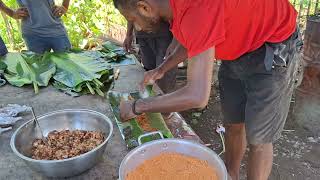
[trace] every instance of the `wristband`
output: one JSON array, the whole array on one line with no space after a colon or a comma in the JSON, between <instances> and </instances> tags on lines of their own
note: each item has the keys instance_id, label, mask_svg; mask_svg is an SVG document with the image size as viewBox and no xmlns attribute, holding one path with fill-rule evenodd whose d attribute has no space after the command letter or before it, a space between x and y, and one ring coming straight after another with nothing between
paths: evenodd
<instances>
[{"instance_id":1,"label":"wristband","mask_svg":"<svg viewBox=\"0 0 320 180\"><path fill-rule=\"evenodd\" d=\"M136 103L139 99L136 100L135 99L132 105L132 112L136 115L138 115L136 116L143 114L141 113L136 112Z\"/></svg>"}]
</instances>

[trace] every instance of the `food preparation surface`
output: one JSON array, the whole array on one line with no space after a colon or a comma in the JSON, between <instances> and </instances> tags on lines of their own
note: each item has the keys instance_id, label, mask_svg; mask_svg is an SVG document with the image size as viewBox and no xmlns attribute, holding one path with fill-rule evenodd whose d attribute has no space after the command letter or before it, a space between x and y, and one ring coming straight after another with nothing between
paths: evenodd
<instances>
[{"instance_id":1,"label":"food preparation surface","mask_svg":"<svg viewBox=\"0 0 320 180\"><path fill-rule=\"evenodd\" d=\"M0 104L17 104L33 106L37 115L41 115L53 111L65 109L88 109L100 112L106 115L114 122L114 116L111 110L111 107L106 99L98 96L86 95L80 97L74 98L65 94L50 86L46 88L41 88L39 94L35 95L31 86L27 87L19 88L7 85L0 88ZM10 147L10 138L14 131L21 125L32 118L31 112L23 115L23 120L19 121L14 127L12 131L6 132L0 135L0 180L29 180L38 179L36 180L49 179L42 175L33 171L20 159L13 153ZM100 163L87 172L75 177L69 178L67 179L78 180L96 179L113 180L118 180L118 171L121 161L128 152L126 145L122 138L116 123L113 123L114 128L114 132L107 146L106 150ZM133 92L138 91L139 84L143 77L143 70L141 66L137 65L130 65L126 66L115 67L115 71L120 70L120 76L115 82L114 89L112 90L119 92ZM200 141L199 137L194 132L178 113L174 113L169 119L165 119L168 127L174 136L180 138L188 139L196 141ZM160 90L156 88L156 92L159 94Z\"/></svg>"},{"instance_id":2,"label":"food preparation surface","mask_svg":"<svg viewBox=\"0 0 320 180\"><path fill-rule=\"evenodd\" d=\"M72 109L79 108L95 110L104 114L110 118L113 118L111 110L105 99L98 96L83 96L75 98L64 94L52 87L42 88L38 95L34 95L32 87L19 88L8 85L0 88L0 104L23 104L33 106L37 115L39 115L58 110L65 109ZM19 121L14 127L12 131L6 132L0 135L0 180L38 180L47 179L47 178L38 173L33 171L20 159L13 153L10 147L10 138L14 131L23 123L32 118L31 112L22 116L23 120ZM115 180L118 178L118 169L121 161L128 152L125 143L122 139L115 123L114 124L114 132L112 136L100 163L87 172L75 177L69 179L76 180L94 179ZM124 92L128 91L137 90L137 85L140 81L143 75L142 70L138 65L131 65L130 66L120 67L120 76L118 81L116 81L115 90Z\"/></svg>"}]
</instances>

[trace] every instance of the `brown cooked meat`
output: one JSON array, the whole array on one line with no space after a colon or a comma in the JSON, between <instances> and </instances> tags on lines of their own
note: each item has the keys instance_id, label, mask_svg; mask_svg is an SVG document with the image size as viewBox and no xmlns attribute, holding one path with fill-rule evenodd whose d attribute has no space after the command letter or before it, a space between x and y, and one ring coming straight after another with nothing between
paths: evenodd
<instances>
[{"instance_id":1,"label":"brown cooked meat","mask_svg":"<svg viewBox=\"0 0 320 180\"><path fill-rule=\"evenodd\" d=\"M145 113L142 114L136 117L137 122L142 129L147 132L150 132L157 131L157 129L152 127L150 123L148 118Z\"/></svg>"},{"instance_id":2,"label":"brown cooked meat","mask_svg":"<svg viewBox=\"0 0 320 180\"><path fill-rule=\"evenodd\" d=\"M61 131L53 131L48 134L46 143L41 139L37 139L33 141L32 146L32 158L39 160L59 160L74 157L87 152L93 149L99 145L104 141L104 134L100 132L91 131L77 130L72 131L68 130Z\"/></svg>"}]
</instances>

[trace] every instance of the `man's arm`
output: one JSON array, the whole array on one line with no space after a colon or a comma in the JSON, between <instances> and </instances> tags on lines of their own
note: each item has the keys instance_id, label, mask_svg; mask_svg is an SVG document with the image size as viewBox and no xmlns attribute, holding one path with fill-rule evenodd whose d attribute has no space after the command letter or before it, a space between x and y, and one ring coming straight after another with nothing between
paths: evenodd
<instances>
[{"instance_id":1,"label":"man's arm","mask_svg":"<svg viewBox=\"0 0 320 180\"><path fill-rule=\"evenodd\" d=\"M176 46L175 47L172 53L169 54L169 56L165 57L165 60L158 68L161 72L162 73L164 74L170 70L175 67L180 63L186 60L188 56L187 55L187 49L182 46L179 42L174 39L172 43Z\"/></svg>"},{"instance_id":2,"label":"man's arm","mask_svg":"<svg viewBox=\"0 0 320 180\"><path fill-rule=\"evenodd\" d=\"M144 85L149 84L154 84L156 80L161 79L164 75L167 72L178 65L180 63L186 60L187 58L187 49L182 46L179 42L175 40L175 43L173 40L174 45L175 45L174 49L171 53L167 53L170 55L167 57L165 57L165 61L159 66L153 70L145 72L143 83ZM171 43L170 46L172 45Z\"/></svg>"},{"instance_id":3,"label":"man's arm","mask_svg":"<svg viewBox=\"0 0 320 180\"><path fill-rule=\"evenodd\" d=\"M26 8L24 7L16 9L18 10L13 10L5 5L1 0L0 1L0 10L9 16L15 19L21 19L25 17L28 17L28 12Z\"/></svg>"},{"instance_id":4,"label":"man's arm","mask_svg":"<svg viewBox=\"0 0 320 180\"><path fill-rule=\"evenodd\" d=\"M174 36L172 40L172 41L168 47L166 51L165 59L174 52L174 51L179 43L175 38Z\"/></svg>"},{"instance_id":5,"label":"man's arm","mask_svg":"<svg viewBox=\"0 0 320 180\"><path fill-rule=\"evenodd\" d=\"M191 59L188 65L188 74L187 78L188 82L186 86L172 93L161 96L156 97L152 97L138 100L135 105L135 110L137 113L148 112L170 112L183 111L188 109L197 108L203 108L207 105L210 95L212 76L214 65L214 48L212 48L192 58ZM133 101L130 101L120 103L121 116L123 120L131 119L135 116L132 110Z\"/></svg>"},{"instance_id":6,"label":"man's arm","mask_svg":"<svg viewBox=\"0 0 320 180\"><path fill-rule=\"evenodd\" d=\"M129 22L127 22L127 31L126 35L128 36L132 36L133 34L133 30L134 28L133 23Z\"/></svg>"},{"instance_id":7,"label":"man's arm","mask_svg":"<svg viewBox=\"0 0 320 180\"><path fill-rule=\"evenodd\" d=\"M127 52L130 52L132 49L133 33L133 30L134 28L132 23L131 22L127 22L127 31L125 39L123 43L123 46Z\"/></svg>"}]
</instances>

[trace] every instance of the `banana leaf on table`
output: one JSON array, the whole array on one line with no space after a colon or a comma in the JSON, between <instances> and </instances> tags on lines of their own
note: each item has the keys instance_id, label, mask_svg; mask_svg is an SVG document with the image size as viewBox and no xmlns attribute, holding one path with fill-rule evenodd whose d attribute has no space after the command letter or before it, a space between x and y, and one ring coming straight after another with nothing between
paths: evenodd
<instances>
[{"instance_id":1,"label":"banana leaf on table","mask_svg":"<svg viewBox=\"0 0 320 180\"><path fill-rule=\"evenodd\" d=\"M119 48L121 46L119 46L114 43L110 41L106 41L102 44L103 50L103 51L107 52L111 52Z\"/></svg>"},{"instance_id":2,"label":"banana leaf on table","mask_svg":"<svg viewBox=\"0 0 320 180\"><path fill-rule=\"evenodd\" d=\"M71 51L79 55L86 56L94 59L99 60L105 61L112 66L132 65L136 63L136 58L133 54L128 54L123 48L110 41L105 41L102 45L100 50L92 50L86 51L79 49L72 49Z\"/></svg>"},{"instance_id":3,"label":"banana leaf on table","mask_svg":"<svg viewBox=\"0 0 320 180\"><path fill-rule=\"evenodd\" d=\"M127 54L127 53L123 48L123 47L118 46L115 44L109 41L107 41L102 44L102 48L99 52L101 53L101 55L105 60L113 65L126 65L135 64L135 56L133 55Z\"/></svg>"},{"instance_id":4,"label":"banana leaf on table","mask_svg":"<svg viewBox=\"0 0 320 180\"><path fill-rule=\"evenodd\" d=\"M9 53L0 59L4 63L5 63L7 67L4 74L8 82L13 86L22 87L23 85L32 84L34 88L35 93L39 93L39 86L48 86L49 81L53 75L56 71L56 67L55 64L43 56L38 55L34 54L14 53Z\"/></svg>"},{"instance_id":5,"label":"banana leaf on table","mask_svg":"<svg viewBox=\"0 0 320 180\"><path fill-rule=\"evenodd\" d=\"M113 81L113 70L110 65L106 62L95 59L85 56L74 53L51 53L46 57L56 64L57 68L57 71L53 78L55 81L53 85L57 88L63 91L69 91L75 93L85 94L89 93L93 94L97 94L104 97L104 92L112 85Z\"/></svg>"},{"instance_id":6,"label":"banana leaf on table","mask_svg":"<svg viewBox=\"0 0 320 180\"><path fill-rule=\"evenodd\" d=\"M7 67L7 66L4 62L0 61L0 72L1 70L4 71Z\"/></svg>"},{"instance_id":7,"label":"banana leaf on table","mask_svg":"<svg viewBox=\"0 0 320 180\"><path fill-rule=\"evenodd\" d=\"M130 54L126 54L126 55L121 57L121 58L116 57L115 58L113 53L107 54L103 52L99 51L80 51L82 52L77 52L78 55L86 56L100 61L104 61L108 63L109 65L113 67L120 66L128 65L132 65L136 64L136 58L134 55Z\"/></svg>"},{"instance_id":8,"label":"banana leaf on table","mask_svg":"<svg viewBox=\"0 0 320 180\"><path fill-rule=\"evenodd\" d=\"M131 149L139 145L138 142L138 137L146 133L143 128L139 125L136 118L130 120L126 122L122 122L120 118L120 114L119 105L121 100L128 100L129 96L136 99L140 97L139 93L138 92L132 93L120 93L112 91L108 93L108 98L111 105L112 110L115 116L116 125L117 124L121 134L127 145L128 149ZM165 138L173 138L172 134L168 128L161 114L159 113L146 113L147 119L152 127L163 134ZM160 138L159 136L149 136L142 139L142 143L148 142ZM150 95L154 94L150 91L148 91L149 95Z\"/></svg>"}]
</instances>

